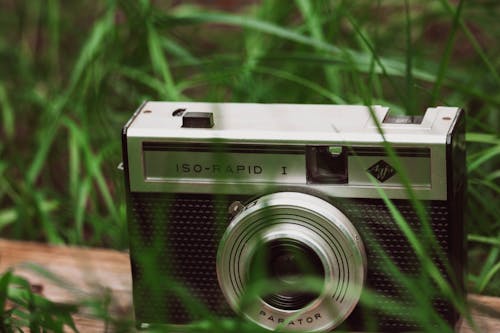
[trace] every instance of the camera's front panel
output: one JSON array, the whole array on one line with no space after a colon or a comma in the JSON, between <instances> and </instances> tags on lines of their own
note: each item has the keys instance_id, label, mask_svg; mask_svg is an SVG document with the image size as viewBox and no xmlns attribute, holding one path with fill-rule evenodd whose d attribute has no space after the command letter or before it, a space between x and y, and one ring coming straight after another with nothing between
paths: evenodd
<instances>
[{"instance_id":1,"label":"camera's front panel","mask_svg":"<svg viewBox=\"0 0 500 333\"><path fill-rule=\"evenodd\" d=\"M158 323L187 324L210 316L231 317L235 314L221 290L217 276L217 253L221 238L228 227L231 216L228 209L235 202L249 203L252 199L247 196L222 196L191 194L130 193L130 217L131 255L133 267L134 302L138 323ZM359 304L346 320L342 327L359 330L368 328L383 331L415 330L419 327L412 315L416 306L415 299L405 282L400 281L394 271L389 268L390 263L410 281L419 281L423 269L410 243L396 224L384 202L376 199L339 199L325 198L347 216L361 235L366 251L366 261L367 269L365 290L376 297L370 306L363 305L363 295ZM446 260L453 251L455 227L449 220L447 201L430 201L425 203L432 231L441 251L442 259ZM408 200L395 200L394 203L424 245L430 241L429 235L424 231L417 215ZM449 303L436 293L435 297L429 300L428 306L435 308L442 318L451 323L455 320L455 314ZM273 316L264 307L251 314L266 327L285 319ZM288 323L290 328L299 329L323 317L320 312L303 318L298 317ZM448 276L437 252L432 255L432 260L444 276ZM430 280L427 288L433 288ZM364 327L367 322L370 326Z\"/></svg>"}]
</instances>

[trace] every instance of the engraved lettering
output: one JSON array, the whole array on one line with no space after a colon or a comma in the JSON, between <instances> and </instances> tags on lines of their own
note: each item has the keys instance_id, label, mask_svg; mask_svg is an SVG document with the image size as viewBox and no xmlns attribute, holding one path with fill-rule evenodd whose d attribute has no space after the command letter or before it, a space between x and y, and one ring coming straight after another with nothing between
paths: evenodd
<instances>
[{"instance_id":1,"label":"engraved lettering","mask_svg":"<svg viewBox=\"0 0 500 333\"><path fill-rule=\"evenodd\" d=\"M314 317L317 321L320 317L321 319L321 314L320 313L316 313L314 316Z\"/></svg>"},{"instance_id":2,"label":"engraved lettering","mask_svg":"<svg viewBox=\"0 0 500 333\"><path fill-rule=\"evenodd\" d=\"M295 325L295 322L293 321L291 321L287 324L290 325Z\"/></svg>"},{"instance_id":3,"label":"engraved lettering","mask_svg":"<svg viewBox=\"0 0 500 333\"><path fill-rule=\"evenodd\" d=\"M274 317L273 316L269 316L267 319L274 322Z\"/></svg>"},{"instance_id":4,"label":"engraved lettering","mask_svg":"<svg viewBox=\"0 0 500 333\"><path fill-rule=\"evenodd\" d=\"M266 316L266 312L262 310L260 310L259 314L262 316Z\"/></svg>"},{"instance_id":5,"label":"engraved lettering","mask_svg":"<svg viewBox=\"0 0 500 333\"><path fill-rule=\"evenodd\" d=\"M246 174L251 175L259 175L263 173L263 167L260 165L229 164L218 164L206 165L198 163L194 164L186 163L179 163L175 165L175 171L178 173L195 173L197 174L210 173L214 175L237 175L242 176ZM286 174L286 167L282 167L285 174Z\"/></svg>"},{"instance_id":6,"label":"engraved lettering","mask_svg":"<svg viewBox=\"0 0 500 333\"><path fill-rule=\"evenodd\" d=\"M302 320L304 319L300 318L296 320L298 321L301 326L302 324Z\"/></svg>"},{"instance_id":7,"label":"engraved lettering","mask_svg":"<svg viewBox=\"0 0 500 333\"><path fill-rule=\"evenodd\" d=\"M284 321L284 319L283 318L279 318L278 321L278 323L283 323Z\"/></svg>"},{"instance_id":8,"label":"engraved lettering","mask_svg":"<svg viewBox=\"0 0 500 333\"><path fill-rule=\"evenodd\" d=\"M280 167L282 168L282 173L280 174L284 175L287 175L287 169L286 171L287 167L285 166Z\"/></svg>"},{"instance_id":9,"label":"engraved lettering","mask_svg":"<svg viewBox=\"0 0 500 333\"><path fill-rule=\"evenodd\" d=\"M312 323L313 322L313 318L311 317L307 317L306 319L307 323Z\"/></svg>"}]
</instances>

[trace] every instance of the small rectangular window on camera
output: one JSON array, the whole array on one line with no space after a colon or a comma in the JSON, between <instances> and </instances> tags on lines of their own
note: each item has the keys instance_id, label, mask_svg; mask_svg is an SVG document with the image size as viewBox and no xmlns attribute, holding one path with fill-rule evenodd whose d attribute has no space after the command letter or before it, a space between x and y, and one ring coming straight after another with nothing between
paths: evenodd
<instances>
[{"instance_id":1,"label":"small rectangular window on camera","mask_svg":"<svg viewBox=\"0 0 500 333\"><path fill-rule=\"evenodd\" d=\"M307 148L306 156L307 162L307 179L308 183L340 184L347 183L348 179L347 172L347 148L340 146L312 146Z\"/></svg>"}]
</instances>

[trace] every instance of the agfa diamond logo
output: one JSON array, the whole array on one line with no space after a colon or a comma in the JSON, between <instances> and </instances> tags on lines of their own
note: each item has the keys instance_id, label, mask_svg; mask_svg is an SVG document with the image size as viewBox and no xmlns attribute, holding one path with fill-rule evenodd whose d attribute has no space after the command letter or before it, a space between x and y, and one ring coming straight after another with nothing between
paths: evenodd
<instances>
[{"instance_id":1,"label":"agfa diamond logo","mask_svg":"<svg viewBox=\"0 0 500 333\"><path fill-rule=\"evenodd\" d=\"M369 168L366 170L374 177L381 182L384 182L393 176L396 172L396 171L393 167L383 160L380 160Z\"/></svg>"}]
</instances>

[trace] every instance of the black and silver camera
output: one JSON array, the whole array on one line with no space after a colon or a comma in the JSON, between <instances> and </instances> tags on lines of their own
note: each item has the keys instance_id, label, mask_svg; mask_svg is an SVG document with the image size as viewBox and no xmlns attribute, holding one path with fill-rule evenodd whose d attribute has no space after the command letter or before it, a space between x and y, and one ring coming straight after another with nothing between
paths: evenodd
<instances>
[{"instance_id":1,"label":"black and silver camera","mask_svg":"<svg viewBox=\"0 0 500 333\"><path fill-rule=\"evenodd\" d=\"M465 257L463 206L465 184L464 114L460 109L449 107L428 108L424 116L392 116L381 106L206 103L146 102L135 113L123 129L123 147L135 313L139 327L157 323L183 325L205 319L241 316L270 330L277 329L326 332L337 328L378 331L398 331L417 330L420 324L414 314L417 308L427 307L437 314L436 320L455 326L459 314L433 274L425 273L430 263L457 297L464 297L463 272ZM424 299L416 297L415 288L428 296ZM418 199L423 210L416 209L414 198ZM421 251L416 251L415 239Z\"/></svg>"}]
</instances>

